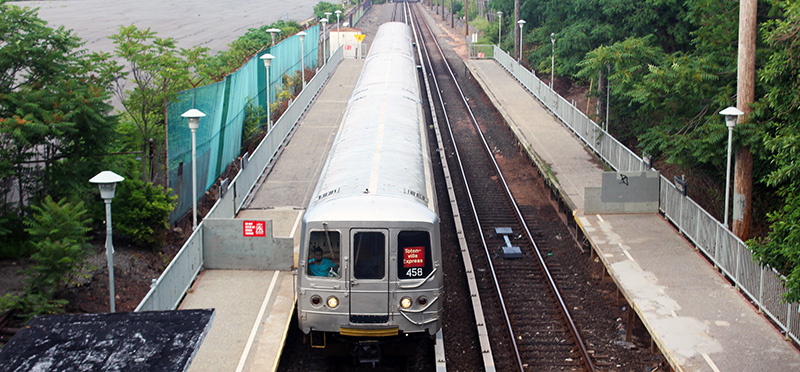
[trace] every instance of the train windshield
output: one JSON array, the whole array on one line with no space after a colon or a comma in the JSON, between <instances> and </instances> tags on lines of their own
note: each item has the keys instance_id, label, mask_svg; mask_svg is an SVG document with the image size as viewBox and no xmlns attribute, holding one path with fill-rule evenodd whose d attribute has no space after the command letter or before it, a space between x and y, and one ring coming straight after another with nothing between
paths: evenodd
<instances>
[{"instance_id":1,"label":"train windshield","mask_svg":"<svg viewBox=\"0 0 800 372\"><path fill-rule=\"evenodd\" d=\"M307 274L310 276L339 278L341 275L340 265L339 261L341 256L340 251L340 235L338 231L333 231L327 230L325 231L311 231L309 239L309 253Z\"/></svg>"},{"instance_id":2,"label":"train windshield","mask_svg":"<svg viewBox=\"0 0 800 372\"><path fill-rule=\"evenodd\" d=\"M398 279L419 279L427 277L430 273L432 269L432 263L430 237L428 231L401 231L398 235Z\"/></svg>"},{"instance_id":3,"label":"train windshield","mask_svg":"<svg viewBox=\"0 0 800 372\"><path fill-rule=\"evenodd\" d=\"M354 268L353 273L356 279L382 279L385 274L385 250L385 237L383 233L379 232L358 232L354 234L353 251Z\"/></svg>"}]
</instances>

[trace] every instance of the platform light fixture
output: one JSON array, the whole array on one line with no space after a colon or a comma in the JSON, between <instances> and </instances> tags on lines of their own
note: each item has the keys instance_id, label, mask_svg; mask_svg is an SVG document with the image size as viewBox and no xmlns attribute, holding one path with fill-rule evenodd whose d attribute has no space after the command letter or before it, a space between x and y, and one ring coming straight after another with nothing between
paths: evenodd
<instances>
[{"instance_id":1,"label":"platform light fixture","mask_svg":"<svg viewBox=\"0 0 800 372\"><path fill-rule=\"evenodd\" d=\"M518 63L521 64L521 60L523 47L523 27L526 22L526 21L521 19L516 23L518 23L520 31L519 48L519 50Z\"/></svg>"},{"instance_id":2,"label":"platform light fixture","mask_svg":"<svg viewBox=\"0 0 800 372\"><path fill-rule=\"evenodd\" d=\"M720 115L724 115L728 132L727 164L726 170L725 201L723 223L726 228L728 227L728 220L730 185L731 160L732 148L732 136L734 127L739 117L745 113L735 107L729 107L719 112Z\"/></svg>"},{"instance_id":3,"label":"platform light fixture","mask_svg":"<svg viewBox=\"0 0 800 372\"><path fill-rule=\"evenodd\" d=\"M340 26L340 16L342 12L341 10L336 10L335 13L337 17L337 48L341 46Z\"/></svg>"},{"instance_id":4,"label":"platform light fixture","mask_svg":"<svg viewBox=\"0 0 800 372\"><path fill-rule=\"evenodd\" d=\"M555 39L555 35L556 34L552 33L550 35L550 39L552 44L551 63L551 72L550 87L551 91L553 89L554 69L554 51Z\"/></svg>"},{"instance_id":5,"label":"platform light fixture","mask_svg":"<svg viewBox=\"0 0 800 372\"><path fill-rule=\"evenodd\" d=\"M322 23L323 27L323 64L327 62L328 57L327 53L328 53L326 48L327 30L326 26L328 22L328 18L322 18L319 22Z\"/></svg>"},{"instance_id":6,"label":"platform light fixture","mask_svg":"<svg viewBox=\"0 0 800 372\"><path fill-rule=\"evenodd\" d=\"M298 35L300 40L301 60L301 72L302 88L305 89L306 84L305 77L304 56L304 42L306 35L307 37L307 32L301 31L296 35Z\"/></svg>"},{"instance_id":7,"label":"platform light fixture","mask_svg":"<svg viewBox=\"0 0 800 372\"><path fill-rule=\"evenodd\" d=\"M498 17L498 47L502 46L501 45L502 35L502 17L503 13L502 11L498 11L497 13Z\"/></svg>"},{"instance_id":8,"label":"platform light fixture","mask_svg":"<svg viewBox=\"0 0 800 372\"><path fill-rule=\"evenodd\" d=\"M115 195L115 188L117 183L123 181L123 177L111 171L102 171L89 180L90 183L98 184L101 196L105 203L106 215L106 239L105 243L108 266L109 286L110 308L111 313L115 312L115 303L114 270L113 256L114 252L112 236L111 202Z\"/></svg>"},{"instance_id":9,"label":"platform light fixture","mask_svg":"<svg viewBox=\"0 0 800 372\"><path fill-rule=\"evenodd\" d=\"M193 108L185 112L180 116L187 118L188 124L191 131L192 161L192 190L193 212L193 232L197 227L197 195L196 172L196 133L199 126L200 118L207 116L199 110Z\"/></svg>"},{"instance_id":10,"label":"platform light fixture","mask_svg":"<svg viewBox=\"0 0 800 372\"><path fill-rule=\"evenodd\" d=\"M268 129L268 134L272 128L272 124L270 112L270 77L269 70L271 62L275 57L268 53L266 53L259 58L263 61L266 71L266 109Z\"/></svg>"},{"instance_id":11,"label":"platform light fixture","mask_svg":"<svg viewBox=\"0 0 800 372\"><path fill-rule=\"evenodd\" d=\"M272 42L272 46L276 45L275 44L275 34L283 32L279 29L275 28L271 28L266 30L266 32L268 32L270 34Z\"/></svg>"}]
</instances>

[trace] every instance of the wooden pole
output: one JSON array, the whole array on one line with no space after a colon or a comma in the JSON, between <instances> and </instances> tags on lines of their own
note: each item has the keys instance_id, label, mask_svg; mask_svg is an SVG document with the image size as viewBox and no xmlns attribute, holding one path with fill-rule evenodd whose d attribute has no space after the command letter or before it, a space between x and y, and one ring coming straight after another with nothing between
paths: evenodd
<instances>
[{"instance_id":1,"label":"wooden pole","mask_svg":"<svg viewBox=\"0 0 800 372\"><path fill-rule=\"evenodd\" d=\"M749 120L749 114L753 111L750 105L754 102L755 74L755 62L757 30L757 0L740 0L737 80L737 106L745 115L739 116L739 125ZM741 239L746 241L749 237L752 214L752 180L753 158L749 147L743 146L736 151L735 159L732 231Z\"/></svg>"}]
</instances>

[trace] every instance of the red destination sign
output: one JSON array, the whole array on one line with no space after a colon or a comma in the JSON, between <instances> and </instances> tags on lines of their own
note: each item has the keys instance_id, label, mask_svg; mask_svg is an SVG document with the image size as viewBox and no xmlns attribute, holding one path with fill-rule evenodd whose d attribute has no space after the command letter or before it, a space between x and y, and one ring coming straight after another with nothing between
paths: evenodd
<instances>
[{"instance_id":1,"label":"red destination sign","mask_svg":"<svg viewBox=\"0 0 800 372\"><path fill-rule=\"evenodd\" d=\"M266 237L265 229L266 231L266 225L265 221L243 221L243 236L248 237Z\"/></svg>"},{"instance_id":2,"label":"red destination sign","mask_svg":"<svg viewBox=\"0 0 800 372\"><path fill-rule=\"evenodd\" d=\"M403 250L403 268L421 267L425 267L425 251L423 246L419 246L417 247L405 247Z\"/></svg>"}]
</instances>

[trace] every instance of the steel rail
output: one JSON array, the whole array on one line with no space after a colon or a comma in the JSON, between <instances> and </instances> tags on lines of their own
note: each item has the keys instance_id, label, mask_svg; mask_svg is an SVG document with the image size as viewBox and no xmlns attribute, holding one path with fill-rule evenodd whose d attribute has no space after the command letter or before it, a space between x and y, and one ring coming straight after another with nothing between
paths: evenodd
<instances>
[{"instance_id":1,"label":"steel rail","mask_svg":"<svg viewBox=\"0 0 800 372\"><path fill-rule=\"evenodd\" d=\"M454 186L451 178L443 141L433 97L430 80L436 80L433 75L432 66L425 43L420 41L423 36L416 20L416 16L409 8L408 22L412 29L422 76L424 83L434 131L436 137L439 156L444 174L445 181L450 202L453 213L453 218L458 238L462 261L466 272L468 286L473 308L473 315L475 319L478 339L481 349L481 354L486 372L495 372L496 370L491 344L488 333L488 329L481 302L480 294L461 219ZM441 353L437 353L437 360L445 361L443 349ZM437 93L442 109L446 114L441 98L437 83ZM427 78L429 70L431 74L431 79Z\"/></svg>"},{"instance_id":2,"label":"steel rail","mask_svg":"<svg viewBox=\"0 0 800 372\"><path fill-rule=\"evenodd\" d=\"M503 313L516 360L520 371L524 371L524 368L519 350L503 296L499 284L494 266L490 258L491 256L486 242L482 232L481 239L484 250L487 256L487 261L489 265L495 287ZM464 169L455 139L452 133L452 127L450 123L448 115L444 115L446 125L449 129L449 134L454 148L454 152L465 187L468 199L472 208L474 218L478 227L479 231L483 231L477 214L474 201ZM450 69L446 58L436 38L432 36L432 39L444 61L454 82L455 78ZM432 80L436 88L437 92L441 92L438 82L434 74ZM440 93L438 96L442 110L446 113L446 108ZM426 54L427 62L432 66L427 49L422 42ZM429 34L433 35L432 31L427 23L423 23L428 30ZM459 87L459 91L463 99L463 94Z\"/></svg>"},{"instance_id":3,"label":"steel rail","mask_svg":"<svg viewBox=\"0 0 800 372\"><path fill-rule=\"evenodd\" d=\"M475 128L480 137L485 149L495 168L501 182L521 224L525 231L528 240L534 248L540 266L547 278L551 292L556 298L565 321L573 336L583 358L584 364L589 371L596 371L586 347L563 298L526 223L501 170L492 154L491 150L460 86L457 81L437 40L433 38L434 43L443 59L450 75L456 87ZM507 311L499 286L493 265L489 259L490 268L501 303L520 369L524 370L516 340L513 333ZM491 257L483 235L479 219L475 210L471 193L467 184L467 193L473 209L474 216L481 232L481 238L487 257ZM462 176L466 185L466 177L451 130L451 136L459 165L462 166ZM433 34L429 26L425 24L431 35ZM446 120L448 127L450 127L450 121Z\"/></svg>"}]
</instances>

